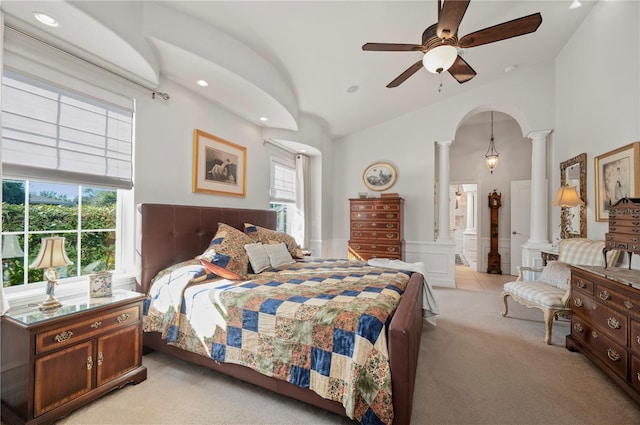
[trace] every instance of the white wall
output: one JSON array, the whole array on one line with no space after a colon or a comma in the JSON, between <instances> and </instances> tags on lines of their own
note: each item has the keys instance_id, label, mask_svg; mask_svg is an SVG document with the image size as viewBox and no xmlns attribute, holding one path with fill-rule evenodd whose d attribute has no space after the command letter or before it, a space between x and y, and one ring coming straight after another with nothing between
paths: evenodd
<instances>
[{"instance_id":1,"label":"white wall","mask_svg":"<svg viewBox=\"0 0 640 425\"><path fill-rule=\"evenodd\" d=\"M640 139L640 29L640 3L633 1L606 1L597 3L576 33L564 47L556 59L556 131L552 148L553 160L552 179L556 188L560 185L559 163L583 152L587 152L587 225L588 237L592 239L603 239L608 229L608 222L595 222L595 183L594 157ZM552 215L554 236L558 236L559 212Z\"/></svg>"}]
</instances>

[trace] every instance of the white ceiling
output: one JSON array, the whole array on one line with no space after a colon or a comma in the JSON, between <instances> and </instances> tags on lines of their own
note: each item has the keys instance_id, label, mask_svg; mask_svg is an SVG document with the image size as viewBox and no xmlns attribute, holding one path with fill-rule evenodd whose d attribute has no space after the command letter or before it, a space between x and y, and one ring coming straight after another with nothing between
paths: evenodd
<instances>
[{"instance_id":1,"label":"white ceiling","mask_svg":"<svg viewBox=\"0 0 640 425\"><path fill-rule=\"evenodd\" d=\"M516 73L529 66L544 64L552 67L554 58L593 7L593 2L584 1L581 8L569 10L570 0L516 1L472 0L459 29L460 37L477 30L537 12L542 14L542 25L535 33L463 51L464 59L477 71L477 77L464 84L458 84L448 73L439 76L422 69L397 88L385 88L387 84L421 57L420 52L363 52L361 46L367 42L382 42L420 44L423 30L437 21L437 1L426 1L167 1L162 4L224 32L264 59L286 82L299 112L315 118L324 124L328 133L335 137L340 137L468 90L501 79L506 67L514 65ZM234 86L232 82L243 78L230 78L230 69L217 61L216 55L198 55L153 36L142 34L156 58L149 61L161 75L228 108L239 115L259 124L258 116L268 116L267 126L293 128L291 121L298 114L288 105L269 101L269 91L252 81ZM114 27L101 26L87 16L87 21L73 24L85 29L80 33L46 29L42 30L83 47L74 53L114 64L117 70L127 70L153 85L154 76L140 59L139 46L133 46L131 50L120 48L117 55L105 48L105 34L114 31ZM14 17L25 22L33 22L31 14L36 7L46 11L67 2L4 1L0 5L8 15L7 22L11 23ZM210 87L203 89L194 84L195 75L210 82ZM188 40L190 31L165 25L166 32L177 31ZM213 90L216 81L224 78L226 90ZM194 33L193 45L207 43ZM217 57L233 58L235 51L231 50ZM90 4L70 3L86 11ZM346 91L350 86L359 86L353 94Z\"/></svg>"}]
</instances>

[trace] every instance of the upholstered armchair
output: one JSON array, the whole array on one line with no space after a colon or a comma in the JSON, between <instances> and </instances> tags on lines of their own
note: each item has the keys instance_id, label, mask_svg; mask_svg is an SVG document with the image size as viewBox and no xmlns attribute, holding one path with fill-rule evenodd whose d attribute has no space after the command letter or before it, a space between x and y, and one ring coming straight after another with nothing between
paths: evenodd
<instances>
[{"instance_id":1,"label":"upholstered armchair","mask_svg":"<svg viewBox=\"0 0 640 425\"><path fill-rule=\"evenodd\" d=\"M570 294L570 271L569 264L578 265L605 266L604 257L602 251L606 242L579 238L573 238L560 241L558 260L549 262L544 269L524 266L518 267L519 276L516 280L505 284L501 295L504 305L503 318L508 314L508 306L507 299L510 295L517 302L527 307L540 309L544 313L545 330L545 343L551 344L553 320L562 315L568 316L570 312L569 302ZM619 257L619 251L614 250L607 252L608 265L615 265ZM526 281L523 275L524 271L542 272L534 281Z\"/></svg>"}]
</instances>

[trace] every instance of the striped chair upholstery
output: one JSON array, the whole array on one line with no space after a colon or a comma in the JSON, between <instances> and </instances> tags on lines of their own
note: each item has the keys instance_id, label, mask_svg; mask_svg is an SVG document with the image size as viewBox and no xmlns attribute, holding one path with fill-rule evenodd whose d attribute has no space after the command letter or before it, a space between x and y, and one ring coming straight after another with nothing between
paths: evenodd
<instances>
[{"instance_id":1,"label":"striped chair upholstery","mask_svg":"<svg viewBox=\"0 0 640 425\"><path fill-rule=\"evenodd\" d=\"M506 316L508 312L507 297L511 297L519 303L528 307L538 308L543 311L546 331L545 336L545 343L551 344L553 320L560 315L568 315L570 311L569 303L570 291L570 269L567 264L605 266L602 252L606 242L577 238L561 240L558 261L550 261L543 270L527 267L518 267L519 275L516 280L505 284L501 295L504 305L502 316ZM543 271L535 281L530 282L524 281L523 274L525 270ZM607 253L607 260L609 265L615 265L619 258L619 251L614 250Z\"/></svg>"}]
</instances>

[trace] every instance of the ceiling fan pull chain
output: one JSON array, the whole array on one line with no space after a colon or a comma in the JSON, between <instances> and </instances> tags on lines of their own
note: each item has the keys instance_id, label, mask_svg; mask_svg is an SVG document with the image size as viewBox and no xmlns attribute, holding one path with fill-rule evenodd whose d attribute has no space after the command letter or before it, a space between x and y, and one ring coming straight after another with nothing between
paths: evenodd
<instances>
[{"instance_id":1,"label":"ceiling fan pull chain","mask_svg":"<svg viewBox=\"0 0 640 425\"><path fill-rule=\"evenodd\" d=\"M438 91L440 94L442 91L443 84L442 81L442 73L438 73L440 81Z\"/></svg>"}]
</instances>

